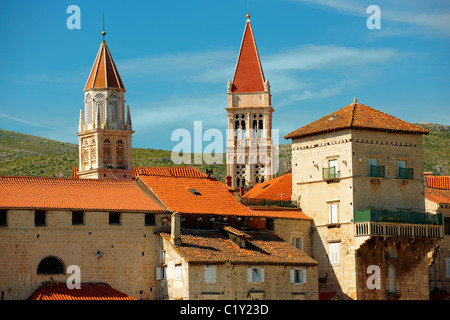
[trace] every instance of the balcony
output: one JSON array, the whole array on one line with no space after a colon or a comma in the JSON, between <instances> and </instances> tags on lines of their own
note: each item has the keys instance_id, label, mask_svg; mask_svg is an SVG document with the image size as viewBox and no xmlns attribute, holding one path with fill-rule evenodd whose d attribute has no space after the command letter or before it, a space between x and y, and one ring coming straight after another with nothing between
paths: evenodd
<instances>
[{"instance_id":1,"label":"balcony","mask_svg":"<svg viewBox=\"0 0 450 320\"><path fill-rule=\"evenodd\" d=\"M370 168L369 176L372 177L385 177L385 167L383 166L379 166L371 165Z\"/></svg>"},{"instance_id":2,"label":"balcony","mask_svg":"<svg viewBox=\"0 0 450 320\"><path fill-rule=\"evenodd\" d=\"M337 172L336 167L331 167L329 168L323 168L323 179L327 181L329 181L338 180L340 177L340 171L338 171Z\"/></svg>"},{"instance_id":3,"label":"balcony","mask_svg":"<svg viewBox=\"0 0 450 320\"><path fill-rule=\"evenodd\" d=\"M407 168L399 167L398 170L399 170L398 173L399 174L398 178L403 179L413 179L413 168Z\"/></svg>"},{"instance_id":4,"label":"balcony","mask_svg":"<svg viewBox=\"0 0 450 320\"><path fill-rule=\"evenodd\" d=\"M442 214L435 214L412 212L396 212L385 210L378 210L368 209L363 211L355 211L354 216L355 236L409 237L416 238L443 238L442 225Z\"/></svg>"}]
</instances>

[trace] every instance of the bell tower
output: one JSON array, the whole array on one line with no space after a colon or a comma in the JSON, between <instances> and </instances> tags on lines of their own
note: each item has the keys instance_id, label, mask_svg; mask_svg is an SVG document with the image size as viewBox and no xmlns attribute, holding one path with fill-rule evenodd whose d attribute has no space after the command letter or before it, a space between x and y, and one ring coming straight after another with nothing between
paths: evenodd
<instances>
[{"instance_id":1,"label":"bell tower","mask_svg":"<svg viewBox=\"0 0 450 320\"><path fill-rule=\"evenodd\" d=\"M133 134L129 106L125 113L125 88L105 40L101 44L86 84L84 90L85 94L84 107L80 109L79 129L77 134L79 143L79 169L78 174L79 178L102 179L110 179L131 180L133 171L132 166L132 156L131 151ZM106 35L104 30L101 35Z\"/></svg>"},{"instance_id":2,"label":"bell tower","mask_svg":"<svg viewBox=\"0 0 450 320\"><path fill-rule=\"evenodd\" d=\"M275 177L277 170L275 160L276 146L273 145L272 136L272 114L274 110L271 104L271 93L269 81L265 79L258 52L250 20L251 15L247 14L247 20L234 74L233 81L228 81L227 92L227 106L226 110L228 115L228 131L226 151L227 157L227 175L232 177L232 187L248 186L269 180Z\"/></svg>"}]
</instances>

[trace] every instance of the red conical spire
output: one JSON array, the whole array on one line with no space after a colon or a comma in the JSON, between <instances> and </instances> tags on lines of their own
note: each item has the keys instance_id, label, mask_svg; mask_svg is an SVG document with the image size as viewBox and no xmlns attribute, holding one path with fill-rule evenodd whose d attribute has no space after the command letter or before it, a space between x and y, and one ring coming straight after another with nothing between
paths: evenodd
<instances>
[{"instance_id":1,"label":"red conical spire","mask_svg":"<svg viewBox=\"0 0 450 320\"><path fill-rule=\"evenodd\" d=\"M232 83L233 83L232 92L264 92L264 76L259 56L250 21L250 15L248 14L242 42Z\"/></svg>"},{"instance_id":2,"label":"red conical spire","mask_svg":"<svg viewBox=\"0 0 450 320\"><path fill-rule=\"evenodd\" d=\"M125 89L118 71L107 45L104 39L101 44L93 66L84 90L88 90L92 88L114 88Z\"/></svg>"}]
</instances>

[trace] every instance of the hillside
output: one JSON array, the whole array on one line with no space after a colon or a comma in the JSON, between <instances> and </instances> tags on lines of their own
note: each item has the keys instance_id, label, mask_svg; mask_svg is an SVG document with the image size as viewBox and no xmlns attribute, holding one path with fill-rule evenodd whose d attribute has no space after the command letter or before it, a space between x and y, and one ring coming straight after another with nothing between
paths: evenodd
<instances>
[{"instance_id":1,"label":"hillside","mask_svg":"<svg viewBox=\"0 0 450 320\"><path fill-rule=\"evenodd\" d=\"M72 177L72 168L78 166L78 145L69 143L65 143L29 135L7 131L0 129L0 175L50 176L57 177ZM424 135L423 149L424 153L424 171L432 171L437 175L450 175L450 126L426 123L418 124L429 130L429 135ZM171 151L145 148L132 148L133 167L152 166L156 167L171 166L176 166L171 160ZM291 168L291 144L280 145L280 169L278 176ZM193 165L205 173L207 169L213 169L213 175L223 182L226 175L226 163L209 165L205 164Z\"/></svg>"}]
</instances>

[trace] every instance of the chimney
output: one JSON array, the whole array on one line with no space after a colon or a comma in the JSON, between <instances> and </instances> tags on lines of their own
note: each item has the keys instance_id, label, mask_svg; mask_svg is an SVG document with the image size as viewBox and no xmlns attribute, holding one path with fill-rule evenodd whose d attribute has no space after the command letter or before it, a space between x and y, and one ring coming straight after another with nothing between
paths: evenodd
<instances>
[{"instance_id":1,"label":"chimney","mask_svg":"<svg viewBox=\"0 0 450 320\"><path fill-rule=\"evenodd\" d=\"M181 237L181 221L180 216L181 216L179 212L174 212L172 213L171 222L171 241L173 245L180 245L182 244Z\"/></svg>"},{"instance_id":2,"label":"chimney","mask_svg":"<svg viewBox=\"0 0 450 320\"><path fill-rule=\"evenodd\" d=\"M226 176L225 179L225 184L229 187L231 187L232 181L232 177L230 176Z\"/></svg>"},{"instance_id":3,"label":"chimney","mask_svg":"<svg viewBox=\"0 0 450 320\"><path fill-rule=\"evenodd\" d=\"M433 176L433 172L425 172L423 173L424 177L431 176Z\"/></svg>"}]
</instances>

